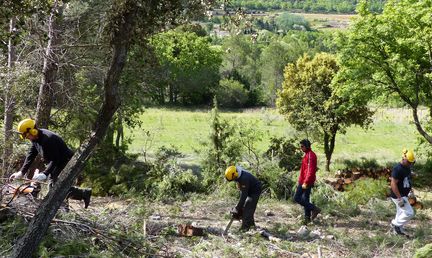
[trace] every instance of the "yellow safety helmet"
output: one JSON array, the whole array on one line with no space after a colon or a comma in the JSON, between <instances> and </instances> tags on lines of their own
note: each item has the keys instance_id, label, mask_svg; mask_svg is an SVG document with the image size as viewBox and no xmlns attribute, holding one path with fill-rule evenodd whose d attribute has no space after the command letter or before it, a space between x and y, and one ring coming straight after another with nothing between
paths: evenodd
<instances>
[{"instance_id":1,"label":"yellow safety helmet","mask_svg":"<svg viewBox=\"0 0 432 258\"><path fill-rule=\"evenodd\" d=\"M24 139L27 133L29 133L34 136L35 136L38 134L38 130L36 128L36 124L35 120L31 119L25 119L21 121L20 121L17 127L17 131L20 135L20 139Z\"/></svg>"},{"instance_id":2,"label":"yellow safety helmet","mask_svg":"<svg viewBox=\"0 0 432 258\"><path fill-rule=\"evenodd\" d=\"M403 149L403 158L407 159L407 161L411 162L409 163L414 163L415 161L415 156L413 150L411 150Z\"/></svg>"},{"instance_id":3,"label":"yellow safety helmet","mask_svg":"<svg viewBox=\"0 0 432 258\"><path fill-rule=\"evenodd\" d=\"M226 169L225 174L225 176L226 180L231 181L237 179L239 175L238 176L238 172L235 166L230 166Z\"/></svg>"}]
</instances>

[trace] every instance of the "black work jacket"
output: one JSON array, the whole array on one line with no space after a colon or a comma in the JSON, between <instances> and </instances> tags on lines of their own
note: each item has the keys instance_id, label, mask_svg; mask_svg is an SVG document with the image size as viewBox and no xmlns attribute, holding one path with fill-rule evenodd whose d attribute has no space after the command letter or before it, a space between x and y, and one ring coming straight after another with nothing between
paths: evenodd
<instances>
[{"instance_id":1,"label":"black work jacket","mask_svg":"<svg viewBox=\"0 0 432 258\"><path fill-rule=\"evenodd\" d=\"M46 170L42 172L47 176L51 174L52 178L56 179L61 171L66 165L73 155L73 151L69 148L60 136L46 129L38 129L38 139L31 141L32 145L28 152L21 170L22 174L26 174L32 163L38 154L43 158L43 162L47 164Z\"/></svg>"},{"instance_id":2,"label":"black work jacket","mask_svg":"<svg viewBox=\"0 0 432 258\"><path fill-rule=\"evenodd\" d=\"M238 182L241 193L239 201L236 207L239 209L239 208L243 208L243 207L248 196L256 195L260 195L261 191L261 182L254 176L249 172L243 169L242 168L241 176L234 181Z\"/></svg>"}]
</instances>

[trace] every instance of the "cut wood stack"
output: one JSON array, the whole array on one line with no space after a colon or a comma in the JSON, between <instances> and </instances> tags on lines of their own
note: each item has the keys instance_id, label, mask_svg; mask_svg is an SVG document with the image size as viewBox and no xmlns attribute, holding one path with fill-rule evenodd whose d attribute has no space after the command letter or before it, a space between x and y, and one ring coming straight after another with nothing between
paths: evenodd
<instances>
[{"instance_id":1,"label":"cut wood stack","mask_svg":"<svg viewBox=\"0 0 432 258\"><path fill-rule=\"evenodd\" d=\"M359 179L368 178L372 178L377 179L382 177L386 177L388 181L390 181L391 169L387 168L383 168L379 169L373 168L362 169L358 168L354 168L352 169L348 169L338 170L336 174L334 179L330 179L325 181L327 183L333 186L334 189L338 191L342 191L346 190L347 186L351 184L355 181Z\"/></svg>"}]
</instances>

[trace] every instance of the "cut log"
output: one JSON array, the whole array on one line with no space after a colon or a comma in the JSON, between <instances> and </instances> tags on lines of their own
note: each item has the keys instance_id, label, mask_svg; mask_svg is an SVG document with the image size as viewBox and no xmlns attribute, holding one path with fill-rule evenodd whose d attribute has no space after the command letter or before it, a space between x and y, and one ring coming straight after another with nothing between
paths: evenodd
<instances>
[{"instance_id":1,"label":"cut log","mask_svg":"<svg viewBox=\"0 0 432 258\"><path fill-rule=\"evenodd\" d=\"M195 227L191 225L185 224L179 224L177 227L177 231L180 236L203 236L204 234L204 230L201 228Z\"/></svg>"}]
</instances>

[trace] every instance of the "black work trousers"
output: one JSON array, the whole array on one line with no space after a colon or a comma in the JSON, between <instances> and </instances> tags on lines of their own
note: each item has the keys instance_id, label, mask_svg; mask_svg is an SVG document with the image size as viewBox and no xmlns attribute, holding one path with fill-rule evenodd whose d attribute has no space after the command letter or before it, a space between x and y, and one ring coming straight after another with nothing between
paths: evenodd
<instances>
[{"instance_id":1,"label":"black work trousers","mask_svg":"<svg viewBox=\"0 0 432 258\"><path fill-rule=\"evenodd\" d=\"M255 226L254 215L257 205L260 195L260 193L256 194L253 194L247 197L246 201L244 206L242 220L242 224L241 229L243 230L247 230L251 228L249 227Z\"/></svg>"}]
</instances>

